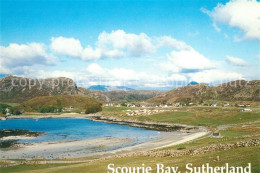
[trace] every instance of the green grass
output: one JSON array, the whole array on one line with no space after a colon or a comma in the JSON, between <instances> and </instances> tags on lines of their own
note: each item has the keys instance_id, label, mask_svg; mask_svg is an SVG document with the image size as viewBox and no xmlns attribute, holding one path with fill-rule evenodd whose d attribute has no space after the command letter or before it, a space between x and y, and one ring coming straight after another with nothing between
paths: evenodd
<instances>
[{"instance_id":1,"label":"green grass","mask_svg":"<svg viewBox=\"0 0 260 173\"><path fill-rule=\"evenodd\" d=\"M184 121L188 121L190 117L194 116L194 113L190 112L165 112L163 113L155 114L148 117L153 121L158 122L177 123L182 123Z\"/></svg>"},{"instance_id":2,"label":"green grass","mask_svg":"<svg viewBox=\"0 0 260 173\"><path fill-rule=\"evenodd\" d=\"M130 109L131 111L131 108L125 107L115 107L109 106L105 106L103 107L102 108L103 112L108 112L106 113L111 112L119 112Z\"/></svg>"},{"instance_id":3,"label":"green grass","mask_svg":"<svg viewBox=\"0 0 260 173\"><path fill-rule=\"evenodd\" d=\"M17 107L18 109L28 113L29 112L40 112L42 108L55 107L55 110L59 108L63 108L62 109L71 107L71 106L75 109L73 110L82 111L86 112L85 111L87 108L100 107L101 103L87 96L81 95L57 95L53 96L44 96L36 97L27 101L24 102Z\"/></svg>"},{"instance_id":4,"label":"green grass","mask_svg":"<svg viewBox=\"0 0 260 173\"><path fill-rule=\"evenodd\" d=\"M2 102L4 103L0 102L0 104L6 104L13 107L17 106L21 103L6 103Z\"/></svg>"},{"instance_id":5,"label":"green grass","mask_svg":"<svg viewBox=\"0 0 260 173\"><path fill-rule=\"evenodd\" d=\"M0 168L0 172L2 173L17 172L27 172L35 170L40 170L45 169L54 168L67 165L68 164L32 164L34 165L26 164L21 164L23 165L12 166ZM74 165L72 164L71 164L69 165Z\"/></svg>"},{"instance_id":6,"label":"green grass","mask_svg":"<svg viewBox=\"0 0 260 173\"><path fill-rule=\"evenodd\" d=\"M212 107L195 107L173 108L170 109L178 111L174 111L164 112L150 115L128 116L122 111L129 108L118 107L120 108L107 107L103 112L103 116L112 116L121 120L135 120L139 121L163 123L184 124L190 125L201 126L215 127L220 125L233 124L243 123L247 122L258 121L260 120L260 109L255 109L251 112L239 112L240 108L226 108L216 107L218 108Z\"/></svg>"},{"instance_id":7,"label":"green grass","mask_svg":"<svg viewBox=\"0 0 260 173\"><path fill-rule=\"evenodd\" d=\"M254 173L260 171L259 160L260 147L250 147L246 148L237 148L229 150L217 152L209 153L201 155L190 156L176 157L162 157L164 158L156 157L136 157L116 158L100 161L96 161L88 163L74 164L66 164L68 165L60 164L34 165L21 165L12 167L4 168L0 168L0 172L39 172L43 173L48 172L60 173L81 172L96 173L107 172L107 164L113 163L117 166L126 166L128 167L139 166L143 163L147 166L151 166L155 170L156 164L161 163L167 166L178 166L181 172L185 172L185 166L187 163L191 163L195 166L200 166L203 164L208 163L212 166L222 166L228 163L232 166L246 166L248 162L252 164L252 172ZM215 162L217 156L219 156L220 160ZM242 157L244 159L236 159Z\"/></svg>"},{"instance_id":8,"label":"green grass","mask_svg":"<svg viewBox=\"0 0 260 173\"><path fill-rule=\"evenodd\" d=\"M221 138L217 138L211 137L211 134L192 141L190 142L185 143L169 147L160 149L160 150L171 149L175 150L184 149L188 149L206 146L213 144L216 144L232 143L243 140L251 139L253 137L247 136L250 135L255 135L260 134L259 122L254 124L250 125L244 127L238 126L224 130L221 130L219 131L222 137Z\"/></svg>"},{"instance_id":9,"label":"green grass","mask_svg":"<svg viewBox=\"0 0 260 173\"><path fill-rule=\"evenodd\" d=\"M156 114L148 117L153 121L157 122L178 123L191 125L210 126L215 126L227 124L232 124L248 122L258 120L260 120L259 112L240 112L232 110L225 112L213 109L212 112L198 112L195 110L191 110L191 112L167 112Z\"/></svg>"},{"instance_id":10,"label":"green grass","mask_svg":"<svg viewBox=\"0 0 260 173\"><path fill-rule=\"evenodd\" d=\"M202 124L208 126L215 127L219 125L232 124L238 124L225 130L220 130L221 138L213 138L209 136L205 136L189 142L161 149L159 150L183 150L211 145L212 144L217 144L232 143L243 140L246 140L260 137L251 137L247 135L256 135L260 134L259 110L253 110L253 112L238 112L238 108L199 108L195 107L189 108L189 112L185 112L187 108L181 108L176 112L167 112L146 116L140 116L130 117L125 115L125 110L130 109L123 107L104 107L103 112L105 116L112 116L121 119L144 121L157 122L177 123L195 125ZM253 147L246 147L236 148L228 150L191 156L171 157L146 157L140 156L120 158L112 158L112 159L96 161L84 163L70 164L61 164L31 165L23 164L25 165L12 166L5 168L0 168L0 172L37 172L41 173L50 172L58 173L81 172L88 172L92 173L107 172L107 166L109 163L113 163L117 166L141 166L142 163L152 166L154 170L157 163L162 163L166 166L179 166L182 172L185 172L185 165L188 163L193 163L193 166L200 166L203 164L208 163L212 166L222 166L228 163L232 166L244 166L248 163L252 163L252 172L260 172L259 160L260 156L260 146L255 146ZM239 124L245 122L252 122L244 126ZM217 156L219 156L220 160L216 161Z\"/></svg>"}]
</instances>

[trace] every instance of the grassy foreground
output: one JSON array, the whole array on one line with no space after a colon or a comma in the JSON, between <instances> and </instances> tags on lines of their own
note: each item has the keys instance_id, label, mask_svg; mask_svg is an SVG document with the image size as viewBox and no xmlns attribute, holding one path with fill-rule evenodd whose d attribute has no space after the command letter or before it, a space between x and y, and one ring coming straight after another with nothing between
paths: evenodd
<instances>
[{"instance_id":1,"label":"grassy foreground","mask_svg":"<svg viewBox=\"0 0 260 173\"><path fill-rule=\"evenodd\" d=\"M228 163L232 166L246 166L248 162L252 164L252 172L255 173L260 171L260 146L254 146L252 147L244 147L225 150L226 151L211 152L204 154L192 155L194 156L189 155L177 157L158 157L136 156L130 156L122 158L114 158L106 160L99 160L85 163L61 164L54 163L44 164L24 164L2 168L0 168L0 172L55 172L59 173L72 172L84 172L97 173L108 172L107 168L108 164L112 163L116 166L128 166L126 167L140 166L143 162L146 166L150 166L154 169L156 169L156 164L163 164L166 166L178 166L181 172L185 172L185 167L187 163L191 163L195 166L200 166L203 164L208 163L212 166L222 166ZM196 140L182 144L166 148L160 149L161 150L170 150L174 151L179 150L184 150L206 146L213 144L217 144L234 143L243 140L254 139L259 138L260 130L260 123L258 122L242 126L236 126L229 128L225 130L220 130L220 134L222 135L222 138L213 138L210 136L206 136ZM217 161L216 157L219 157L219 160ZM0 162L0 166L1 165L5 164Z\"/></svg>"},{"instance_id":2,"label":"grassy foreground","mask_svg":"<svg viewBox=\"0 0 260 173\"><path fill-rule=\"evenodd\" d=\"M145 122L168 123L183 124L199 126L215 127L220 125L235 124L250 122L255 121L260 121L260 108L252 108L252 112L243 112L239 111L243 108L229 107L194 107L172 108L162 108L169 111L150 115L144 115L130 116L126 115L126 110L129 108L119 107L104 107L103 110L103 115L109 117L114 117L121 120L133 120Z\"/></svg>"},{"instance_id":3,"label":"grassy foreground","mask_svg":"<svg viewBox=\"0 0 260 173\"><path fill-rule=\"evenodd\" d=\"M259 139L260 129L260 123L259 110L254 108L252 112L239 112L237 108L231 108L191 107L188 112L186 108L181 108L176 111L165 112L147 116L142 115L134 117L125 115L125 111L129 108L118 107L120 108L104 108L104 116L112 116L121 119L144 121L158 122L177 123L195 125L201 125L215 128L220 125L234 124L230 127L219 131L222 137L220 138L213 138L210 136L205 136L187 143L160 149L152 152L158 152L164 150L176 151L194 149L201 147L209 146L213 144L229 144L251 139ZM61 173L78 172L103 173L108 171L107 168L108 164L112 163L116 166L133 167L141 166L143 162L147 166L151 166L156 173L156 164L163 164L166 166L178 166L181 172L185 172L185 167L187 163L191 163L195 166L199 166L208 163L212 166L224 166L226 162L231 166L247 166L247 162L252 164L252 172L255 173L260 172L260 146L253 146L251 147L242 147L225 150L208 152L204 154L192 155L187 155L176 157L136 156L129 156L121 158L112 158L105 160L99 160L82 163L66 163L30 164L26 163L15 166L4 167L0 168L0 172L40 172L38 173L53 172ZM0 161L0 166L6 164L6 163Z\"/></svg>"},{"instance_id":4,"label":"grassy foreground","mask_svg":"<svg viewBox=\"0 0 260 173\"><path fill-rule=\"evenodd\" d=\"M140 166L143 162L146 166L150 166L154 169L156 168L156 164L163 164L166 166L178 166L182 172L185 172L185 166L187 163L191 163L195 166L200 166L203 164L208 163L212 166L222 166L228 163L233 166L245 166L249 163L252 163L252 172L256 173L260 171L260 165L259 167L260 158L259 160L260 147L250 147L246 148L239 148L213 153L209 153L201 155L176 157L175 158L167 157L163 158L157 157L136 157L116 158L108 160L100 161L96 161L88 163L74 164L57 164L35 165L22 165L9 167L5 168L0 168L1 172L55 172L59 173L72 172L85 172L98 173L107 172L107 168L108 164L113 163L117 166L128 166L126 167ZM217 156L219 156L221 160L216 161Z\"/></svg>"}]
</instances>

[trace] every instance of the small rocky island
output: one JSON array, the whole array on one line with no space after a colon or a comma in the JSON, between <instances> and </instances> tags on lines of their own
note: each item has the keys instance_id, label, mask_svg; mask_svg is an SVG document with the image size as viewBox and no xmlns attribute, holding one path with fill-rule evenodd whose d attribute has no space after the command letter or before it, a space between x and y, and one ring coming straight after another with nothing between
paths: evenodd
<instances>
[{"instance_id":1,"label":"small rocky island","mask_svg":"<svg viewBox=\"0 0 260 173\"><path fill-rule=\"evenodd\" d=\"M22 129L1 129L0 132L0 148L7 148L15 145L19 139L23 139L36 137L42 134L42 132L33 132L28 130Z\"/></svg>"}]
</instances>

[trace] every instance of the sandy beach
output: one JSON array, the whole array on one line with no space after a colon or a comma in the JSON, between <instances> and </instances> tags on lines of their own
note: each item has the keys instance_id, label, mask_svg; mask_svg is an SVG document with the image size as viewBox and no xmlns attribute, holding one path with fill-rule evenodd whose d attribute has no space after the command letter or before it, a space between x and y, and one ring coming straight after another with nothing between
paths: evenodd
<instances>
[{"instance_id":1,"label":"sandy beach","mask_svg":"<svg viewBox=\"0 0 260 173\"><path fill-rule=\"evenodd\" d=\"M182 132L184 133L170 132L162 132L159 136L152 140L144 143L133 146L126 147L107 152L102 152L90 154L89 154L84 157L91 157L95 158L106 157L124 154L140 152L152 150L170 146L176 145L190 141L203 136L209 133L210 132L204 132L188 133ZM82 157L84 156L79 156Z\"/></svg>"},{"instance_id":2,"label":"sandy beach","mask_svg":"<svg viewBox=\"0 0 260 173\"><path fill-rule=\"evenodd\" d=\"M67 158L76 157L79 155L83 155L90 154L94 152L102 151L107 150L111 147L118 147L135 141L133 139L121 138L98 138L96 139L92 139L80 140L70 141L48 142L35 143L25 144L19 144L15 147L4 149L0 149L0 159L9 159L13 158L26 159L30 159L41 158L48 159Z\"/></svg>"},{"instance_id":3,"label":"sandy beach","mask_svg":"<svg viewBox=\"0 0 260 173\"><path fill-rule=\"evenodd\" d=\"M0 149L0 159L53 159L76 158L99 158L131 153L136 152L152 150L183 143L200 137L205 135L210 132L205 128L200 127L184 131L172 131L170 132L158 131L158 136L154 137L143 143L139 143L133 139L127 138L116 138L110 137L90 139L80 140L67 141L51 142L27 143L23 144L17 144L13 147L5 149ZM32 119L49 118L88 118L92 116L97 116L97 114L71 114L52 115L33 115L11 116L7 119L28 118ZM15 139L26 139L26 136L10 136L2 139L2 140Z\"/></svg>"},{"instance_id":4,"label":"sandy beach","mask_svg":"<svg viewBox=\"0 0 260 173\"><path fill-rule=\"evenodd\" d=\"M139 144L124 147L124 145L130 144L135 141L133 139L123 138L102 138L72 141L49 142L45 142L28 144L19 144L16 148L2 149L0 151L0 159L53 159L76 158L84 158L82 157L95 158L106 157L123 154L142 151L146 151L160 148L172 145L175 145L189 141L205 135L208 133L206 132L189 133L181 132L161 132L157 137L153 138L150 141Z\"/></svg>"}]
</instances>

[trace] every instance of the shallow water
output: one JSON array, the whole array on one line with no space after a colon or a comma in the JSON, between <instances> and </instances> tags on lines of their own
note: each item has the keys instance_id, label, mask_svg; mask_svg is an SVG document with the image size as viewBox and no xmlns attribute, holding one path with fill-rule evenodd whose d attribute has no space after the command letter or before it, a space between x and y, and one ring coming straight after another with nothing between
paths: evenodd
<instances>
[{"instance_id":1,"label":"shallow water","mask_svg":"<svg viewBox=\"0 0 260 173\"><path fill-rule=\"evenodd\" d=\"M25 129L33 131L44 132L44 134L36 138L32 139L23 139L18 142L40 142L61 141L78 140L94 138L111 137L115 137L136 139L136 142L144 142L158 135L158 131L149 130L141 128L132 127L124 125L112 124L92 121L87 119L71 118L45 118L43 119L8 119L4 121L0 121L0 129Z\"/></svg>"}]
</instances>

